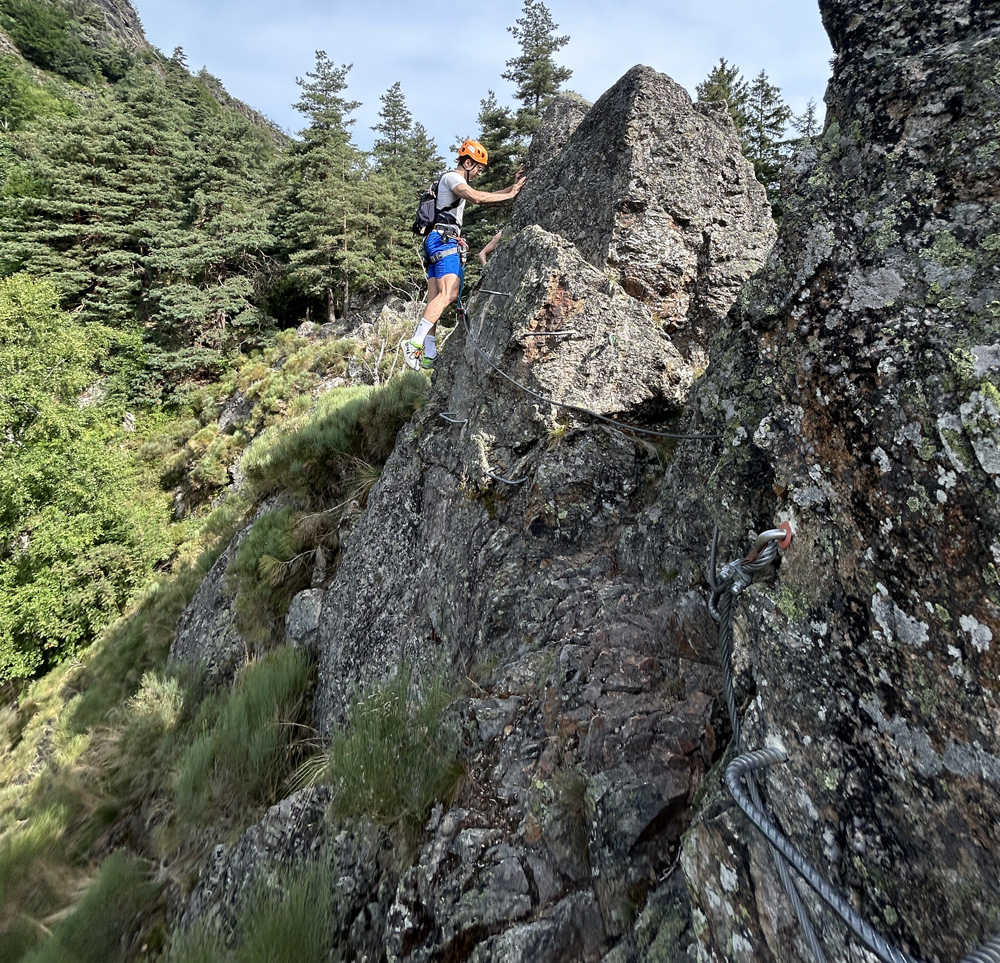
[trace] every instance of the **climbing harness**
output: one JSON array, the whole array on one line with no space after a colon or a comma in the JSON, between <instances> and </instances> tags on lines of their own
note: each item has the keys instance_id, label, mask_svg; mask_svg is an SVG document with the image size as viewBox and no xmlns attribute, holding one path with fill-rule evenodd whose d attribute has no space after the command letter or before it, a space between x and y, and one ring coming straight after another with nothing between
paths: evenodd
<instances>
[{"instance_id":1,"label":"climbing harness","mask_svg":"<svg viewBox=\"0 0 1000 963\"><path fill-rule=\"evenodd\" d=\"M922 963L889 943L872 927L855 910L800 853L766 813L754 776L756 770L787 761L787 754L773 747L745 752L736 701L732 673L732 656L734 603L741 592L752 584L755 574L768 568L791 543L792 532L788 523L758 535L753 551L744 558L728 563L716 574L716 562L719 534L717 526L713 536L710 565L712 582L708 610L719 627L719 646L724 676L725 696L736 749L739 754L727 767L725 777L726 786L740 808L768 842L784 888L790 899L813 956L818 963L826 960L813 926L789 871L790 866L882 963ZM964 958L960 963L1000 963L1000 938L1000 934Z\"/></svg>"},{"instance_id":2,"label":"climbing harness","mask_svg":"<svg viewBox=\"0 0 1000 963\"><path fill-rule=\"evenodd\" d=\"M468 245L465 240L458 236L451 235L445 230L435 227L434 231L441 234L442 238L449 237L454 237L455 245L441 249L430 255L424 249L423 258L425 267L431 267L447 257L458 254L463 269L467 259Z\"/></svg>"},{"instance_id":3,"label":"climbing harness","mask_svg":"<svg viewBox=\"0 0 1000 963\"><path fill-rule=\"evenodd\" d=\"M442 249L436 252L432 255L425 255L425 262L428 267L432 266L447 257L459 253L459 247L457 246Z\"/></svg>"}]
</instances>

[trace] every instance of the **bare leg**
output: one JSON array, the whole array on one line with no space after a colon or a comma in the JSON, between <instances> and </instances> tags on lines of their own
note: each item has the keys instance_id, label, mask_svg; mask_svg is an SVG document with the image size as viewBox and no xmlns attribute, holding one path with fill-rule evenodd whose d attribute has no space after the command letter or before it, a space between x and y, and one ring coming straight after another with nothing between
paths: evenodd
<instances>
[{"instance_id":1,"label":"bare leg","mask_svg":"<svg viewBox=\"0 0 1000 963\"><path fill-rule=\"evenodd\" d=\"M428 279L428 302L422 317L432 325L431 334L436 334L436 324L446 308L457 300L459 288L459 275L448 274L439 279Z\"/></svg>"}]
</instances>

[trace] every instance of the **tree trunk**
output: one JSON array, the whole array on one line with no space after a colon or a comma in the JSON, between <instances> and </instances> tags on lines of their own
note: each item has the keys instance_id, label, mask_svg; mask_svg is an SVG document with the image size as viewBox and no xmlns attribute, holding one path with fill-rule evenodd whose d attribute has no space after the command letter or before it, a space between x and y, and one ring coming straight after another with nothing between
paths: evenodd
<instances>
[{"instance_id":1,"label":"tree trunk","mask_svg":"<svg viewBox=\"0 0 1000 963\"><path fill-rule=\"evenodd\" d=\"M346 322L349 317L349 285L348 262L348 245L347 234L348 224L346 215L345 213L344 224L344 262L343 285L343 317Z\"/></svg>"}]
</instances>

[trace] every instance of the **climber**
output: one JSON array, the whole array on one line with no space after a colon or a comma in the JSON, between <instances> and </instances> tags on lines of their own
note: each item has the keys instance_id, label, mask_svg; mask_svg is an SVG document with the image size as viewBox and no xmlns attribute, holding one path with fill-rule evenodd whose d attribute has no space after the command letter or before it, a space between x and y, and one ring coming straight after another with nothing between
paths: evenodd
<instances>
[{"instance_id":1,"label":"climber","mask_svg":"<svg viewBox=\"0 0 1000 963\"><path fill-rule=\"evenodd\" d=\"M428 232L423 248L423 257L428 279L427 303L423 315L410 339L403 341L403 353L407 365L414 369L432 370L436 356L435 334L437 321L446 308L458 299L463 275L467 243L460 237L466 200L478 204L497 204L512 201L523 187L525 177L519 177L509 186L499 191L487 192L477 190L468 183L481 175L488 162L488 151L478 141L465 140L459 149L456 169L442 176L438 186L437 207L438 213L434 229Z\"/></svg>"}]
</instances>

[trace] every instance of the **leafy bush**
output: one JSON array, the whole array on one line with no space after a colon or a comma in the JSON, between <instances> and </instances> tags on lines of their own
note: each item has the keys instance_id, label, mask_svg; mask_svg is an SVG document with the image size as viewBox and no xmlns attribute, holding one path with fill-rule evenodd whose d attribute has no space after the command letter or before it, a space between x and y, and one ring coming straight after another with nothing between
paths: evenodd
<instances>
[{"instance_id":1,"label":"leafy bush","mask_svg":"<svg viewBox=\"0 0 1000 963\"><path fill-rule=\"evenodd\" d=\"M203 824L231 813L234 807L242 816L249 805L271 802L291 766L290 748L295 740L297 723L303 706L310 666L308 656L300 650L284 648L245 669L235 690L206 703L202 711L210 717L203 732L184 753L175 782L178 816L189 823Z\"/></svg>"},{"instance_id":2,"label":"leafy bush","mask_svg":"<svg viewBox=\"0 0 1000 963\"><path fill-rule=\"evenodd\" d=\"M115 339L97 324L86 328L57 311L53 286L20 275L0 280L0 382L5 386L0 402L0 590L0 682L26 677L91 642L120 614L133 594L146 582L153 564L167 548L165 497L143 489L117 423L119 411L83 401L85 390L99 383L97 367Z\"/></svg>"}]
</instances>

